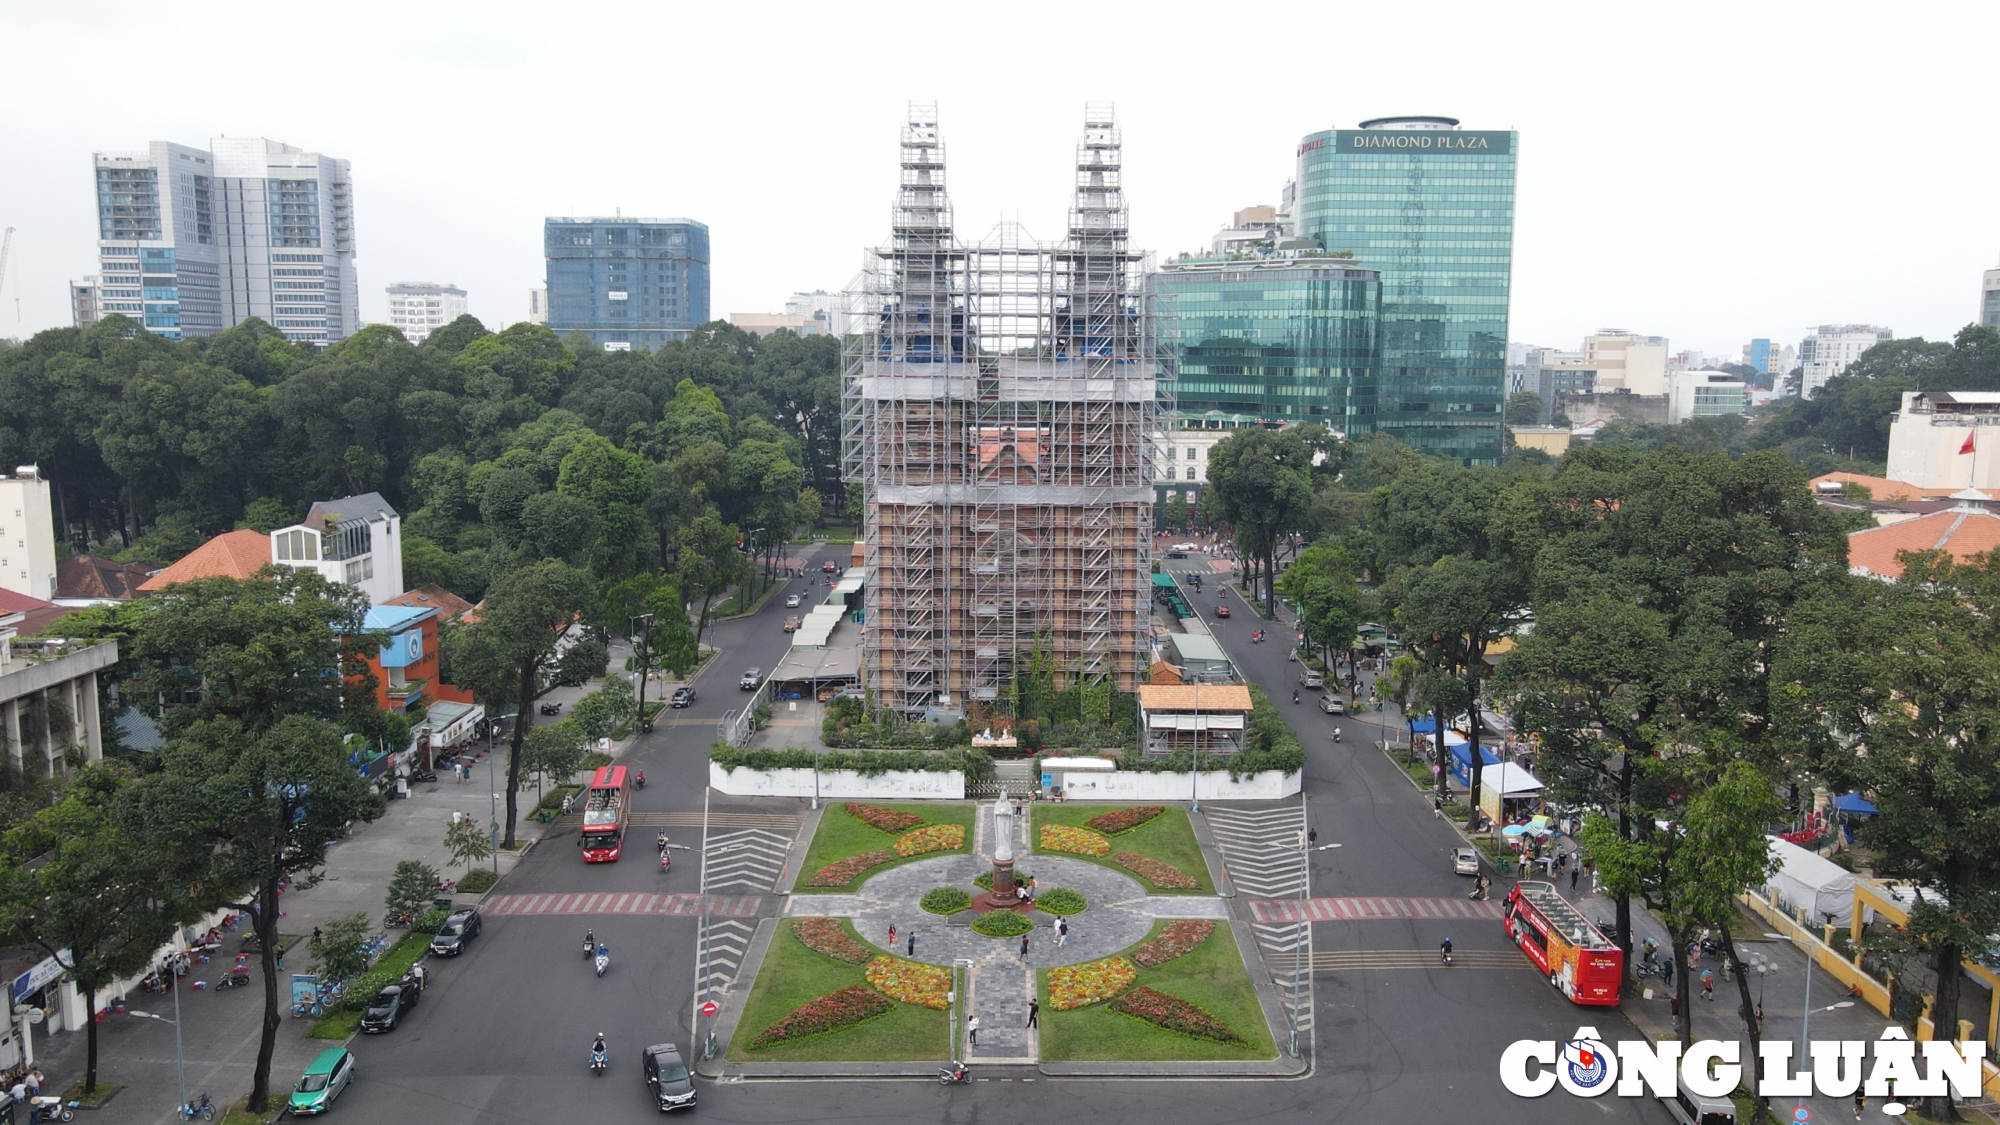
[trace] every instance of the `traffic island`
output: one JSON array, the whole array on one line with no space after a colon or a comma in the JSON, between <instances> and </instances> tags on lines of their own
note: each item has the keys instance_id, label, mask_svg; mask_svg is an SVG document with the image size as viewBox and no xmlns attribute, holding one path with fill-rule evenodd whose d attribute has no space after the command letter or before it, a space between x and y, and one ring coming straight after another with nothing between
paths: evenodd
<instances>
[{"instance_id":1,"label":"traffic island","mask_svg":"<svg viewBox=\"0 0 2000 1125\"><path fill-rule=\"evenodd\" d=\"M1252 981L1228 924L1205 920L1158 921L1145 939L1107 959L1038 972L1040 1055L1045 1062L1155 1062L1180 1060L1266 1062L1276 1059L1277 1050Z\"/></svg>"},{"instance_id":2,"label":"traffic island","mask_svg":"<svg viewBox=\"0 0 2000 1125\"><path fill-rule=\"evenodd\" d=\"M1038 803L1030 807L1036 851L1061 854L1104 866L1138 880L1153 895L1213 895L1217 893L1185 810L1175 806L1103 806Z\"/></svg>"},{"instance_id":3,"label":"traffic island","mask_svg":"<svg viewBox=\"0 0 2000 1125\"><path fill-rule=\"evenodd\" d=\"M945 971L883 955L860 940L851 922L843 919L795 918L780 921L738 1019L727 1053L732 1064L930 1061L949 1051L950 1034L939 977L949 981Z\"/></svg>"},{"instance_id":4,"label":"traffic island","mask_svg":"<svg viewBox=\"0 0 2000 1125\"><path fill-rule=\"evenodd\" d=\"M881 804L849 802L828 807L820 818L793 891L802 894L837 894L847 891L884 870L933 855L968 852L971 847L974 805L957 803Z\"/></svg>"}]
</instances>

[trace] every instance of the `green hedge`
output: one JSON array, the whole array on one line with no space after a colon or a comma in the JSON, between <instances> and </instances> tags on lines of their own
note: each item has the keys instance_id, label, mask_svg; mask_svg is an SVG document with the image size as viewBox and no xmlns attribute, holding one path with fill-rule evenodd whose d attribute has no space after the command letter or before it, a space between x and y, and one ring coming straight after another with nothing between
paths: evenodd
<instances>
[{"instance_id":1,"label":"green hedge","mask_svg":"<svg viewBox=\"0 0 2000 1125\"><path fill-rule=\"evenodd\" d=\"M1246 749L1232 755L1203 755L1200 764L1203 769L1226 769L1233 779L1263 771L1278 771L1288 775L1301 771L1305 763L1304 748L1267 695L1255 685L1248 685L1253 701L1253 710L1246 733ZM1165 756L1147 754L1141 751L1127 752L1119 761L1118 769L1135 772L1186 772L1194 767L1194 756L1191 750L1181 750Z\"/></svg>"},{"instance_id":2,"label":"green hedge","mask_svg":"<svg viewBox=\"0 0 2000 1125\"><path fill-rule=\"evenodd\" d=\"M996 910L983 915L972 924L971 930L986 936L1004 938L1018 936L1032 931L1035 927L1033 922L1013 912Z\"/></svg>"},{"instance_id":3,"label":"green hedge","mask_svg":"<svg viewBox=\"0 0 2000 1125\"><path fill-rule=\"evenodd\" d=\"M968 782L984 780L993 775L992 758L982 750L967 747L939 752L915 750L825 750L816 756L812 750L799 748L742 750L722 740L711 745L710 760L730 771L740 768L763 770L790 768L855 771L865 776L876 776L889 771L946 772L962 769Z\"/></svg>"},{"instance_id":4,"label":"green hedge","mask_svg":"<svg viewBox=\"0 0 2000 1125\"><path fill-rule=\"evenodd\" d=\"M1058 915L1068 915L1080 913L1088 906L1084 895L1070 888L1057 887L1037 895L1035 899L1035 906L1045 912Z\"/></svg>"},{"instance_id":5,"label":"green hedge","mask_svg":"<svg viewBox=\"0 0 2000 1125\"><path fill-rule=\"evenodd\" d=\"M937 887L925 893L920 900L920 907L926 912L939 915L950 915L965 909L970 905L971 899L969 894L958 888L952 887Z\"/></svg>"}]
</instances>

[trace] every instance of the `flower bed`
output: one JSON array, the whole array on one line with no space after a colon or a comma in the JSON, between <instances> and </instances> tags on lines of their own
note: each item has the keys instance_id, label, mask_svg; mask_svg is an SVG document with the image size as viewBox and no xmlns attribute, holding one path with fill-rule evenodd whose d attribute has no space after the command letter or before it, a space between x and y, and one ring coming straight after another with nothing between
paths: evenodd
<instances>
[{"instance_id":1,"label":"flower bed","mask_svg":"<svg viewBox=\"0 0 2000 1125\"><path fill-rule=\"evenodd\" d=\"M1116 810L1090 818L1083 823L1086 827L1108 835L1114 835L1132 830L1162 815L1165 811L1163 806L1142 806Z\"/></svg>"},{"instance_id":2,"label":"flower bed","mask_svg":"<svg viewBox=\"0 0 2000 1125\"><path fill-rule=\"evenodd\" d=\"M1131 986L1136 977L1137 969L1130 960L1120 955L1096 961L1050 969L1048 976L1050 1004L1055 1010L1065 1011L1090 1005L1112 998Z\"/></svg>"},{"instance_id":3,"label":"flower bed","mask_svg":"<svg viewBox=\"0 0 2000 1125\"><path fill-rule=\"evenodd\" d=\"M868 963L876 954L873 950L850 935L839 919L822 917L796 918L792 923L793 935L807 948L838 961L859 965Z\"/></svg>"},{"instance_id":4,"label":"flower bed","mask_svg":"<svg viewBox=\"0 0 2000 1125\"><path fill-rule=\"evenodd\" d=\"M1136 873L1156 887L1163 889L1198 889L1200 885L1198 880L1170 865L1148 857L1128 852L1120 852L1111 856L1111 861Z\"/></svg>"},{"instance_id":5,"label":"flower bed","mask_svg":"<svg viewBox=\"0 0 2000 1125\"><path fill-rule=\"evenodd\" d=\"M994 910L978 918L970 928L975 932L992 937L1013 937L1030 932L1035 928L1034 923L1012 911Z\"/></svg>"},{"instance_id":6,"label":"flower bed","mask_svg":"<svg viewBox=\"0 0 2000 1125\"><path fill-rule=\"evenodd\" d=\"M1086 829L1053 824L1041 826L1038 845L1042 850L1092 856L1104 856L1110 852L1110 841L1102 834Z\"/></svg>"},{"instance_id":7,"label":"flower bed","mask_svg":"<svg viewBox=\"0 0 2000 1125\"><path fill-rule=\"evenodd\" d=\"M808 1002L760 1032L749 1046L753 1050L839 1030L887 1013L892 1007L890 1000L878 992L858 986L850 986Z\"/></svg>"},{"instance_id":8,"label":"flower bed","mask_svg":"<svg viewBox=\"0 0 2000 1125\"><path fill-rule=\"evenodd\" d=\"M874 867L894 862L898 857L891 852L876 850L841 860L823 867L808 879L807 885L813 887L846 887L864 872Z\"/></svg>"},{"instance_id":9,"label":"flower bed","mask_svg":"<svg viewBox=\"0 0 2000 1125\"><path fill-rule=\"evenodd\" d=\"M920 900L920 908L929 913L939 915L950 915L966 909L970 904L970 895L960 889L953 887L938 887L926 892Z\"/></svg>"},{"instance_id":10,"label":"flower bed","mask_svg":"<svg viewBox=\"0 0 2000 1125\"><path fill-rule=\"evenodd\" d=\"M1181 999L1141 985L1124 993L1113 1000L1109 1006L1111 1010L1171 1031L1197 1038L1232 1044L1244 1044L1243 1038L1225 1023L1201 1008Z\"/></svg>"},{"instance_id":11,"label":"flower bed","mask_svg":"<svg viewBox=\"0 0 2000 1125\"><path fill-rule=\"evenodd\" d=\"M1062 886L1037 895L1034 900L1034 906L1048 913L1058 915L1070 915L1082 912L1088 906L1084 895L1074 890Z\"/></svg>"},{"instance_id":12,"label":"flower bed","mask_svg":"<svg viewBox=\"0 0 2000 1125\"><path fill-rule=\"evenodd\" d=\"M994 874L990 868L975 877L974 882L980 888L989 891L993 890ZM1017 868L1014 872L1014 881L1017 886L1029 884L1031 878L1030 873L1023 869Z\"/></svg>"},{"instance_id":13,"label":"flower bed","mask_svg":"<svg viewBox=\"0 0 2000 1125\"><path fill-rule=\"evenodd\" d=\"M909 831L898 838L893 846L897 855L904 858L936 852L952 851L962 848L965 842L965 828L960 824L935 824Z\"/></svg>"},{"instance_id":14,"label":"flower bed","mask_svg":"<svg viewBox=\"0 0 2000 1125\"><path fill-rule=\"evenodd\" d=\"M1180 920L1171 922L1156 936L1131 952L1131 959L1144 968L1152 968L1185 954L1204 942L1214 930L1215 922L1202 920Z\"/></svg>"},{"instance_id":15,"label":"flower bed","mask_svg":"<svg viewBox=\"0 0 2000 1125\"><path fill-rule=\"evenodd\" d=\"M946 1010L952 981L951 972L947 968L889 956L875 956L865 968L865 976L871 986L892 998L905 1003L938 1010Z\"/></svg>"},{"instance_id":16,"label":"flower bed","mask_svg":"<svg viewBox=\"0 0 2000 1125\"><path fill-rule=\"evenodd\" d=\"M850 815L883 832L894 834L905 832L925 823L922 817L883 806L850 802L843 805L844 810Z\"/></svg>"}]
</instances>

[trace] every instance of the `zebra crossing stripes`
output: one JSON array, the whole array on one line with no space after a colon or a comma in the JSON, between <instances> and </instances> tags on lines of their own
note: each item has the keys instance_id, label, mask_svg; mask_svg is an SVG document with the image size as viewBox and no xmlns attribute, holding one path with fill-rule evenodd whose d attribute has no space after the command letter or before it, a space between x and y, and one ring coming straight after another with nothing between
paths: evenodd
<instances>
[{"instance_id":1,"label":"zebra crossing stripes","mask_svg":"<svg viewBox=\"0 0 2000 1125\"><path fill-rule=\"evenodd\" d=\"M565 894L505 894L492 897L482 911L489 916L658 915L675 916L699 916L702 912L702 896L697 894L585 892ZM748 918L757 916L762 901L759 895L711 895L708 910L712 916Z\"/></svg>"},{"instance_id":2,"label":"zebra crossing stripes","mask_svg":"<svg viewBox=\"0 0 2000 1125\"><path fill-rule=\"evenodd\" d=\"M1298 894L1302 877L1301 835L1305 826L1303 808L1293 805L1253 810L1207 806L1201 811L1223 856L1228 881L1238 890L1261 898L1273 899Z\"/></svg>"},{"instance_id":3,"label":"zebra crossing stripes","mask_svg":"<svg viewBox=\"0 0 2000 1125\"><path fill-rule=\"evenodd\" d=\"M754 923L728 919L711 918L708 928L707 941L707 965L705 994L728 991L739 972L755 930Z\"/></svg>"},{"instance_id":4,"label":"zebra crossing stripes","mask_svg":"<svg viewBox=\"0 0 2000 1125\"><path fill-rule=\"evenodd\" d=\"M707 817L707 825L711 828L759 828L796 833L802 820L795 815L714 812ZM633 812L630 818L631 825L638 827L702 827L705 821L701 812Z\"/></svg>"},{"instance_id":5,"label":"zebra crossing stripes","mask_svg":"<svg viewBox=\"0 0 2000 1125\"><path fill-rule=\"evenodd\" d=\"M1340 950L1316 951L1307 963L1312 972L1335 972L1421 970L1455 971L1465 969L1519 970L1539 971L1525 956L1514 950L1455 950L1453 964L1448 968L1441 964L1439 949L1430 948L1411 950Z\"/></svg>"},{"instance_id":6,"label":"zebra crossing stripes","mask_svg":"<svg viewBox=\"0 0 2000 1125\"><path fill-rule=\"evenodd\" d=\"M765 891L772 890L784 869L793 839L790 834L755 828L733 831L711 832L707 840L704 873L706 884L711 892L723 888L736 887Z\"/></svg>"},{"instance_id":7,"label":"zebra crossing stripes","mask_svg":"<svg viewBox=\"0 0 2000 1125\"><path fill-rule=\"evenodd\" d=\"M1437 919L1498 920L1504 915L1500 904L1491 901L1456 898L1379 897L1306 898L1304 916L1310 922ZM1300 902L1296 899L1270 899L1249 902L1252 918L1261 923L1295 922L1300 918Z\"/></svg>"}]
</instances>

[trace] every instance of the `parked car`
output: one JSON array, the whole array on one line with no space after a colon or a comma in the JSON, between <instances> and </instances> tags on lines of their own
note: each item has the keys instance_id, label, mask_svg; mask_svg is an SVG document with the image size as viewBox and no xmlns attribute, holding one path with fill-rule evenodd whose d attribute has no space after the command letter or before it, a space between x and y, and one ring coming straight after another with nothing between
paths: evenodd
<instances>
[{"instance_id":1,"label":"parked car","mask_svg":"<svg viewBox=\"0 0 2000 1125\"><path fill-rule=\"evenodd\" d=\"M289 1112L294 1116L316 1115L326 1113L340 1093L350 1084L355 1073L355 1062L351 1053L343 1048L329 1048L321 1053L307 1068L296 1084L289 1100Z\"/></svg>"},{"instance_id":2,"label":"parked car","mask_svg":"<svg viewBox=\"0 0 2000 1125\"><path fill-rule=\"evenodd\" d=\"M1324 679L1320 672L1305 670L1299 675L1299 682L1302 687L1310 689L1318 689L1324 687Z\"/></svg>"},{"instance_id":3,"label":"parked car","mask_svg":"<svg viewBox=\"0 0 2000 1125\"><path fill-rule=\"evenodd\" d=\"M1171 545L1170 550L1189 551L1195 551L1200 549L1198 544L1190 542L1184 542Z\"/></svg>"},{"instance_id":4,"label":"parked car","mask_svg":"<svg viewBox=\"0 0 2000 1125\"><path fill-rule=\"evenodd\" d=\"M1461 847L1454 850L1453 855L1453 869L1456 874L1477 876L1480 872L1480 858L1476 849L1468 847Z\"/></svg>"},{"instance_id":5,"label":"parked car","mask_svg":"<svg viewBox=\"0 0 2000 1125\"><path fill-rule=\"evenodd\" d=\"M745 671L739 681L739 689L744 690L756 690L761 680L761 669L753 667Z\"/></svg>"},{"instance_id":6,"label":"parked car","mask_svg":"<svg viewBox=\"0 0 2000 1125\"><path fill-rule=\"evenodd\" d=\"M1329 715L1343 715L1347 712L1344 698L1336 694L1329 693L1322 696L1318 702L1319 709Z\"/></svg>"},{"instance_id":7,"label":"parked car","mask_svg":"<svg viewBox=\"0 0 2000 1125\"><path fill-rule=\"evenodd\" d=\"M1231 609L1226 605L1219 605L1216 610L1216 617L1227 619L1231 616Z\"/></svg>"},{"instance_id":8,"label":"parked car","mask_svg":"<svg viewBox=\"0 0 2000 1125\"><path fill-rule=\"evenodd\" d=\"M789 609L799 608L802 602L802 596L798 594L792 594L787 597L785 605Z\"/></svg>"},{"instance_id":9,"label":"parked car","mask_svg":"<svg viewBox=\"0 0 2000 1125\"><path fill-rule=\"evenodd\" d=\"M689 1072L674 1044L657 1044L646 1048L643 1059L644 1081L657 1098L660 1111L664 1112L695 1107L697 1094Z\"/></svg>"},{"instance_id":10,"label":"parked car","mask_svg":"<svg viewBox=\"0 0 2000 1125\"><path fill-rule=\"evenodd\" d=\"M471 939L478 936L482 928L482 918L476 908L464 908L450 914L434 936L430 945L431 953L440 956L455 956L462 952Z\"/></svg>"},{"instance_id":11,"label":"parked car","mask_svg":"<svg viewBox=\"0 0 2000 1125\"><path fill-rule=\"evenodd\" d=\"M796 632L800 627L800 617L797 615L788 615L783 626L783 631L787 633Z\"/></svg>"},{"instance_id":12,"label":"parked car","mask_svg":"<svg viewBox=\"0 0 2000 1125\"><path fill-rule=\"evenodd\" d=\"M691 687L681 687L674 692L670 699L670 706L675 709L688 707L696 699L696 691Z\"/></svg>"},{"instance_id":13,"label":"parked car","mask_svg":"<svg viewBox=\"0 0 2000 1125\"><path fill-rule=\"evenodd\" d=\"M394 1029L405 1014L419 1002L422 992L413 984L399 984L384 987L369 1004L360 1021L360 1030L364 1033L383 1033Z\"/></svg>"},{"instance_id":14,"label":"parked car","mask_svg":"<svg viewBox=\"0 0 2000 1125\"><path fill-rule=\"evenodd\" d=\"M1169 559L1184 559L1188 558L1188 553L1181 550L1175 549L1167 551L1165 557Z\"/></svg>"}]
</instances>

